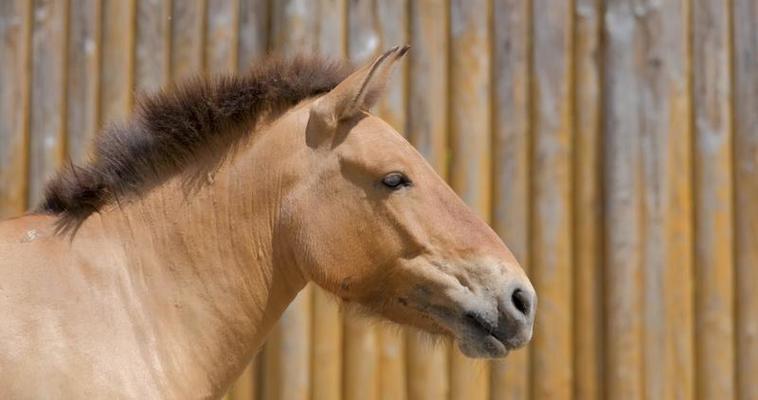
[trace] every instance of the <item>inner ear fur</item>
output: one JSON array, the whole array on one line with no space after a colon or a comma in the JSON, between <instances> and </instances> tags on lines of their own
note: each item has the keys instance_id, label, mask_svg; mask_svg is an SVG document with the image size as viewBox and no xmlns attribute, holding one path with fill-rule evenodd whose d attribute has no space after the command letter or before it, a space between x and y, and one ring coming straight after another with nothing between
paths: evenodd
<instances>
[{"instance_id":1,"label":"inner ear fur","mask_svg":"<svg viewBox=\"0 0 758 400\"><path fill-rule=\"evenodd\" d=\"M410 47L406 46L397 46L377 57L371 62L363 66L343 80L332 90L317 100L311 110L309 125L312 123L320 128L332 131L336 128L339 122L354 116L361 111L370 109L380 98L386 86L393 67L396 61L404 56Z\"/></svg>"}]
</instances>

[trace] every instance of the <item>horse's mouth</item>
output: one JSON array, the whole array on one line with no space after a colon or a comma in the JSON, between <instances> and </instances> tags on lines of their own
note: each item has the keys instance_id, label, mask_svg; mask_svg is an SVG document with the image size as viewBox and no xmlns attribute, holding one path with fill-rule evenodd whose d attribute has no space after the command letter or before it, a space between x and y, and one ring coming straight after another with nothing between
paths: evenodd
<instances>
[{"instance_id":1,"label":"horse's mouth","mask_svg":"<svg viewBox=\"0 0 758 400\"><path fill-rule=\"evenodd\" d=\"M477 358L501 358L507 356L509 352L515 348L502 334L498 333L493 326L484 319L474 313L465 313L462 317L463 329L459 329L459 333L455 335L458 346L462 353L468 357Z\"/></svg>"},{"instance_id":2,"label":"horse's mouth","mask_svg":"<svg viewBox=\"0 0 758 400\"><path fill-rule=\"evenodd\" d=\"M516 343L497 330L495 326L480 315L474 312L454 312L438 306L416 306L417 310L430 320L448 336L453 338L464 355L473 358L501 358L507 356L511 350L521 347L524 343Z\"/></svg>"}]
</instances>

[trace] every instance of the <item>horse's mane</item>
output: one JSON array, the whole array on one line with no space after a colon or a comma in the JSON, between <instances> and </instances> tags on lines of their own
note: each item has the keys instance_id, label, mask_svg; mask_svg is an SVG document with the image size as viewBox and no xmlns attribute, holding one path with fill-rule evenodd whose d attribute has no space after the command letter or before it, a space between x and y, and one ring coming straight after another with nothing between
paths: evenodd
<instances>
[{"instance_id":1,"label":"horse's mane","mask_svg":"<svg viewBox=\"0 0 758 400\"><path fill-rule=\"evenodd\" d=\"M47 184L44 199L35 211L58 215L58 229L63 231L76 229L86 218L114 201L141 195L153 187L184 171L219 162L264 119L273 119L305 99L328 92L350 73L351 69L347 64L315 58L299 56L288 60L277 57L271 57L253 66L246 74L220 76L210 79L197 78L169 85L156 94L139 97L133 115L123 123L109 125L96 139L92 158L83 165L68 164Z\"/></svg>"}]
</instances>

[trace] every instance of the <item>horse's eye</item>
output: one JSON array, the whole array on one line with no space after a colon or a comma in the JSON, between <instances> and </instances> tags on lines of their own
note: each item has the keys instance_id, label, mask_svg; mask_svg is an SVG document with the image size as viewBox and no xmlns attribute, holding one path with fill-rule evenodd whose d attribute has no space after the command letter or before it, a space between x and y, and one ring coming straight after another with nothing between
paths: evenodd
<instances>
[{"instance_id":1,"label":"horse's eye","mask_svg":"<svg viewBox=\"0 0 758 400\"><path fill-rule=\"evenodd\" d=\"M403 174L398 172L394 172L385 176L382 180L382 184L387 187L391 189L396 190L406 186L410 186L410 180Z\"/></svg>"}]
</instances>

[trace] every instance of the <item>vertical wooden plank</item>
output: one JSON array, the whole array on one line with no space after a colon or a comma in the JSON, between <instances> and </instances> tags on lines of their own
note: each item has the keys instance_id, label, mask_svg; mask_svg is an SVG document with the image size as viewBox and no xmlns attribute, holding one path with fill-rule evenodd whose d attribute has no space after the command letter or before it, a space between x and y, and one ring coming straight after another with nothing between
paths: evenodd
<instances>
[{"instance_id":1,"label":"vertical wooden plank","mask_svg":"<svg viewBox=\"0 0 758 400\"><path fill-rule=\"evenodd\" d=\"M313 316L312 379L312 400L338 400L342 398L343 378L343 329L344 321L338 304L333 295L314 285L313 296ZM318 6L318 51L320 55L342 59L346 57L347 5L346 0L320 0Z\"/></svg>"},{"instance_id":2,"label":"vertical wooden plank","mask_svg":"<svg viewBox=\"0 0 758 400\"><path fill-rule=\"evenodd\" d=\"M319 22L318 25L318 51L320 55L341 59L346 56L347 36L347 23L348 19L347 14L348 6L346 0L319 0L318 9Z\"/></svg>"},{"instance_id":3,"label":"vertical wooden plank","mask_svg":"<svg viewBox=\"0 0 758 400\"><path fill-rule=\"evenodd\" d=\"M676 398L687 399L695 397L695 374L694 327L695 311L693 297L694 286L693 255L692 151L691 108L689 86L685 90L679 85L672 100L671 120L670 125L673 134L669 136L668 183L671 187L666 206L669 214L665 222L666 226L667 243L669 247L666 260L660 265L666 285L662 292L666 299L665 337L668 347L666 354L666 364L668 379L662 382L665 388L661 394L661 398ZM678 60L684 63L683 68L677 72L677 85L681 83L678 79L689 76L689 58L685 56ZM654 374L657 367L653 359L658 356L651 353L647 361L648 374ZM690 24L684 23L685 33ZM688 3L679 3L687 8Z\"/></svg>"},{"instance_id":4,"label":"vertical wooden plank","mask_svg":"<svg viewBox=\"0 0 758 400\"><path fill-rule=\"evenodd\" d=\"M301 291L287 309L272 331L269 342L266 347L266 399L280 399L293 400L310 398L311 387L310 378L311 331L312 289L310 285Z\"/></svg>"},{"instance_id":5,"label":"vertical wooden plank","mask_svg":"<svg viewBox=\"0 0 758 400\"><path fill-rule=\"evenodd\" d=\"M394 46L409 43L408 24L408 2L404 0L395 0L386 2L378 2L375 6L375 22L381 50L386 50ZM378 115L387 122L401 134L406 135L407 84L406 80L409 68L408 60L402 60L395 68L385 92L384 96L376 108Z\"/></svg>"},{"instance_id":6,"label":"vertical wooden plank","mask_svg":"<svg viewBox=\"0 0 758 400\"><path fill-rule=\"evenodd\" d=\"M19 215L27 208L27 167L29 124L31 31L32 23L32 7L28 0L0 1L0 57L3 61L0 65L0 218Z\"/></svg>"},{"instance_id":7,"label":"vertical wooden plank","mask_svg":"<svg viewBox=\"0 0 758 400\"><path fill-rule=\"evenodd\" d=\"M377 31L375 15L375 5L373 0L353 0L348 3L348 34L347 38L348 56L351 61L358 65L369 61L380 52L380 38Z\"/></svg>"},{"instance_id":8,"label":"vertical wooden plank","mask_svg":"<svg viewBox=\"0 0 758 400\"><path fill-rule=\"evenodd\" d=\"M408 54L409 74L408 82L409 99L407 121L410 141L443 178L447 178L447 126L448 28L447 24L449 11L445 2L430 0L410 0L410 37L412 50ZM433 347L418 333L409 331L406 337L406 350L408 399L443 399L449 396L448 363L449 346L441 343Z\"/></svg>"},{"instance_id":9,"label":"vertical wooden plank","mask_svg":"<svg viewBox=\"0 0 758 400\"><path fill-rule=\"evenodd\" d=\"M403 400L407 398L406 385L405 350L404 331L397 327L381 325L376 327L378 334L379 365L378 370L379 375L378 392L377 398L381 400Z\"/></svg>"},{"instance_id":10,"label":"vertical wooden plank","mask_svg":"<svg viewBox=\"0 0 758 400\"><path fill-rule=\"evenodd\" d=\"M281 386L282 380L281 376L283 367L281 364L282 360L281 354L282 344L282 337L279 326L275 325L266 342L261 357L263 361L261 377L262 377L262 385L261 390L262 398L266 400L273 400L282 398L281 392L283 391Z\"/></svg>"},{"instance_id":11,"label":"vertical wooden plank","mask_svg":"<svg viewBox=\"0 0 758 400\"><path fill-rule=\"evenodd\" d=\"M341 399L342 391L342 368L343 318L340 312L339 305L332 295L320 288L314 286L313 295L313 326L312 339L313 343L311 361L313 367L311 372L312 388L312 400L322 400Z\"/></svg>"},{"instance_id":12,"label":"vertical wooden plank","mask_svg":"<svg viewBox=\"0 0 758 400\"><path fill-rule=\"evenodd\" d=\"M358 316L347 314L344 321L343 396L345 400L377 400L379 392L378 371L379 361L377 331L373 323ZM353 0L348 3L348 58L356 65L361 65L367 62L380 51L380 42L374 18L374 0Z\"/></svg>"},{"instance_id":13,"label":"vertical wooden plank","mask_svg":"<svg viewBox=\"0 0 758 400\"><path fill-rule=\"evenodd\" d=\"M450 4L450 127L452 155L450 169L451 186L474 211L485 221L490 220L491 188L491 136L490 125L489 2L485 0L470 1L452 0ZM489 362L472 360L466 357L456 348L451 352L450 375L451 400L475 399L482 400L489 398Z\"/></svg>"},{"instance_id":14,"label":"vertical wooden plank","mask_svg":"<svg viewBox=\"0 0 758 400\"><path fill-rule=\"evenodd\" d=\"M378 371L377 336L375 326L370 322L357 315L348 314L344 317L343 356L343 375L342 379L344 399L360 400L365 399L374 400L378 398Z\"/></svg>"},{"instance_id":15,"label":"vertical wooden plank","mask_svg":"<svg viewBox=\"0 0 758 400\"><path fill-rule=\"evenodd\" d=\"M239 0L239 18L238 60L237 71L245 71L253 61L264 56L267 50L268 42L269 20L269 4L267 0Z\"/></svg>"},{"instance_id":16,"label":"vertical wooden plank","mask_svg":"<svg viewBox=\"0 0 758 400\"><path fill-rule=\"evenodd\" d=\"M199 73L203 71L203 63L205 28L205 16L206 4L205 0L176 0L172 2L171 21L171 50L170 63L171 79L180 80Z\"/></svg>"},{"instance_id":17,"label":"vertical wooden plank","mask_svg":"<svg viewBox=\"0 0 758 400\"><path fill-rule=\"evenodd\" d=\"M758 31L755 24L758 19L758 2L750 0L734 0L733 5L734 81L734 178L735 200L734 204L735 238L735 256L737 307L737 365L737 398L745 400L758 398L758 381L755 377L758 365L758 112Z\"/></svg>"},{"instance_id":18,"label":"vertical wooden plank","mask_svg":"<svg viewBox=\"0 0 758 400\"><path fill-rule=\"evenodd\" d=\"M205 59L206 72L209 74L215 74L228 73L236 70L237 66L238 32L238 14L239 7L238 0L207 0L206 22Z\"/></svg>"},{"instance_id":19,"label":"vertical wooden plank","mask_svg":"<svg viewBox=\"0 0 758 400\"><path fill-rule=\"evenodd\" d=\"M269 46L274 52L288 54L313 52L317 50L318 25L317 19L313 17L318 11L318 2L307 0L283 0L272 3L271 33Z\"/></svg>"},{"instance_id":20,"label":"vertical wooden plank","mask_svg":"<svg viewBox=\"0 0 758 400\"><path fill-rule=\"evenodd\" d=\"M493 168L493 211L492 226L528 273L529 259L529 144L529 12L528 3L520 0L495 0L493 4L492 90ZM529 348L512 352L505 360L493 360L491 368L491 399L529 399Z\"/></svg>"},{"instance_id":21,"label":"vertical wooden plank","mask_svg":"<svg viewBox=\"0 0 758 400\"><path fill-rule=\"evenodd\" d=\"M692 41L694 137L695 145L694 165L695 169L695 220L696 324L697 366L696 377L698 396L702 399L722 399L735 397L734 342L734 275L732 209L732 134L730 94L730 20L728 3L703 0L695 0L693 4Z\"/></svg>"},{"instance_id":22,"label":"vertical wooden plank","mask_svg":"<svg viewBox=\"0 0 758 400\"><path fill-rule=\"evenodd\" d=\"M641 100L637 91L636 54L632 51L637 30L634 11L630 3L620 0L605 0L604 33L603 129L605 133L603 166L605 257L605 316L606 322L604 340L606 348L605 398L622 399L637 399L642 397L642 366L641 243L641 224L640 123L637 109Z\"/></svg>"},{"instance_id":23,"label":"vertical wooden plank","mask_svg":"<svg viewBox=\"0 0 758 400\"><path fill-rule=\"evenodd\" d=\"M29 175L29 206L35 205L41 200L45 182L62 164L65 154L65 125L66 29L68 1L41 1L34 1L34 24L32 32L32 70Z\"/></svg>"},{"instance_id":24,"label":"vertical wooden plank","mask_svg":"<svg viewBox=\"0 0 758 400\"><path fill-rule=\"evenodd\" d=\"M266 346L267 360L266 368L273 370L267 371L265 385L267 399L308 399L311 395L311 365L313 286L310 284L297 295L295 299L285 311L277 326L272 331L270 344ZM274 52L282 54L292 54L314 52L317 48L318 27L316 15L318 2L304 0L285 0L271 3L272 7L271 35L269 45Z\"/></svg>"},{"instance_id":25,"label":"vertical wooden plank","mask_svg":"<svg viewBox=\"0 0 758 400\"><path fill-rule=\"evenodd\" d=\"M170 22L171 0L137 0L135 60L135 86L138 91L155 91L167 82L170 71Z\"/></svg>"},{"instance_id":26,"label":"vertical wooden plank","mask_svg":"<svg viewBox=\"0 0 758 400\"><path fill-rule=\"evenodd\" d=\"M531 393L536 398L562 399L572 397L572 314L571 179L572 128L570 87L571 67L572 12L569 2L555 2L538 0L533 3L532 22L532 69L531 92L533 145L532 150L532 201L530 233L532 244L530 259L532 280L539 297L539 304L531 349Z\"/></svg>"},{"instance_id":27,"label":"vertical wooden plank","mask_svg":"<svg viewBox=\"0 0 758 400\"><path fill-rule=\"evenodd\" d=\"M135 71L134 82L137 92L152 92L157 90L168 82L170 73L170 34L171 28L170 24L171 0L137 0L136 36L135 53Z\"/></svg>"},{"instance_id":28,"label":"vertical wooden plank","mask_svg":"<svg viewBox=\"0 0 758 400\"><path fill-rule=\"evenodd\" d=\"M691 239L690 138L690 108L688 82L688 9L686 1L670 1L663 3L651 3L636 9L636 20L640 28L636 44L640 49L636 72L639 78L636 89L640 95L639 114L642 177L642 259L644 323L643 334L643 365L644 399L690 398L693 394L692 385L693 344Z\"/></svg>"},{"instance_id":29,"label":"vertical wooden plank","mask_svg":"<svg viewBox=\"0 0 758 400\"><path fill-rule=\"evenodd\" d=\"M381 325L376 327L378 334L379 370L378 383L380 400L403 400L407 399L406 390L405 345L403 331L395 327ZM375 2L375 21L382 50L387 49L393 46L408 43L407 20L408 3L404 0ZM403 59L396 68L386 89L384 96L376 108L378 115L386 121L400 133L405 134L406 118L406 79L408 68L408 61Z\"/></svg>"},{"instance_id":30,"label":"vertical wooden plank","mask_svg":"<svg viewBox=\"0 0 758 400\"><path fill-rule=\"evenodd\" d=\"M432 0L410 0L410 37L412 50L408 53L410 69L409 76L409 101L408 134L412 143L443 178L447 178L447 166L448 148L447 125L448 33L448 8L444 3Z\"/></svg>"},{"instance_id":31,"label":"vertical wooden plank","mask_svg":"<svg viewBox=\"0 0 758 400\"><path fill-rule=\"evenodd\" d=\"M69 20L67 83L66 117L67 143L68 156L75 161L81 161L85 159L88 153L90 144L97 131L98 123L98 99L101 11L100 2L93 0L72 0L70 5Z\"/></svg>"},{"instance_id":32,"label":"vertical wooden plank","mask_svg":"<svg viewBox=\"0 0 758 400\"><path fill-rule=\"evenodd\" d=\"M601 181L600 82L600 66L598 55L600 48L600 6L598 0L577 0L574 4L575 27L574 32L574 80L575 84L574 103L575 150L573 159L574 177L573 199L574 203L574 280L574 363L575 382L573 393L575 399L597 400L602 398L602 307L603 303L601 262L602 248L602 204Z\"/></svg>"},{"instance_id":33,"label":"vertical wooden plank","mask_svg":"<svg viewBox=\"0 0 758 400\"><path fill-rule=\"evenodd\" d=\"M229 392L228 397L233 400L252 400L256 399L256 379L257 365L256 360L253 360L245 369L235 383L234 383Z\"/></svg>"},{"instance_id":34,"label":"vertical wooden plank","mask_svg":"<svg viewBox=\"0 0 758 400\"><path fill-rule=\"evenodd\" d=\"M99 105L99 121L101 126L109 122L126 118L131 108L134 76L133 72L134 56L134 28L136 9L134 0L104 0L102 4L102 40Z\"/></svg>"}]
</instances>

